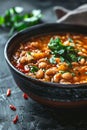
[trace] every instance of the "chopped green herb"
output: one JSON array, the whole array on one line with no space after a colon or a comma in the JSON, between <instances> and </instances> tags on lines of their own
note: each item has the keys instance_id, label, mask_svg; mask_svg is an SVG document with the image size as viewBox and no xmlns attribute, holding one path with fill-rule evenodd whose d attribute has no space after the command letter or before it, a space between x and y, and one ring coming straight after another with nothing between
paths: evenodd
<instances>
[{"instance_id":1,"label":"chopped green herb","mask_svg":"<svg viewBox=\"0 0 87 130\"><path fill-rule=\"evenodd\" d=\"M74 54L68 54L72 62L77 61L78 57Z\"/></svg>"},{"instance_id":2,"label":"chopped green herb","mask_svg":"<svg viewBox=\"0 0 87 130\"><path fill-rule=\"evenodd\" d=\"M79 62L82 58L86 58L83 56L79 56L78 59Z\"/></svg>"},{"instance_id":3,"label":"chopped green herb","mask_svg":"<svg viewBox=\"0 0 87 130\"><path fill-rule=\"evenodd\" d=\"M70 38L68 38L68 41L72 43L74 41Z\"/></svg>"},{"instance_id":4,"label":"chopped green herb","mask_svg":"<svg viewBox=\"0 0 87 130\"><path fill-rule=\"evenodd\" d=\"M32 73L37 72L39 68L36 66L29 66L31 74Z\"/></svg>"},{"instance_id":5,"label":"chopped green herb","mask_svg":"<svg viewBox=\"0 0 87 130\"><path fill-rule=\"evenodd\" d=\"M65 59L61 56L60 57L61 62L64 62Z\"/></svg>"},{"instance_id":6,"label":"chopped green herb","mask_svg":"<svg viewBox=\"0 0 87 130\"><path fill-rule=\"evenodd\" d=\"M87 72L84 73L87 74Z\"/></svg>"},{"instance_id":7,"label":"chopped green herb","mask_svg":"<svg viewBox=\"0 0 87 130\"><path fill-rule=\"evenodd\" d=\"M31 52L28 51L27 54L30 55L31 55Z\"/></svg>"},{"instance_id":8,"label":"chopped green herb","mask_svg":"<svg viewBox=\"0 0 87 130\"><path fill-rule=\"evenodd\" d=\"M53 55L49 60L50 63L52 64L56 64L55 57Z\"/></svg>"},{"instance_id":9,"label":"chopped green herb","mask_svg":"<svg viewBox=\"0 0 87 130\"><path fill-rule=\"evenodd\" d=\"M58 72L62 74L66 73L66 71L59 70L61 71Z\"/></svg>"},{"instance_id":10,"label":"chopped green herb","mask_svg":"<svg viewBox=\"0 0 87 130\"><path fill-rule=\"evenodd\" d=\"M63 45L60 39L61 38L54 38L56 39L51 38L50 43L49 41L48 46L50 49L52 54L57 57L58 55L60 57L61 61L61 62L65 62L64 61L68 63L70 66L71 62L77 61L75 62L79 62L78 61L81 57L82 56L78 56L77 52L79 52L75 50L74 46L67 46Z\"/></svg>"},{"instance_id":11,"label":"chopped green herb","mask_svg":"<svg viewBox=\"0 0 87 130\"><path fill-rule=\"evenodd\" d=\"M2 26L10 28L10 33L8 34L12 35L14 31L19 31L31 26L35 25L41 22L41 16L42 18L41 10L33 10L32 12L26 13L23 12L23 8L21 7L14 7L12 8L11 8L7 10L6 11L4 15L5 16L0 16L0 26Z\"/></svg>"},{"instance_id":12,"label":"chopped green herb","mask_svg":"<svg viewBox=\"0 0 87 130\"><path fill-rule=\"evenodd\" d=\"M76 74L72 72L72 76L74 77L75 75Z\"/></svg>"}]
</instances>

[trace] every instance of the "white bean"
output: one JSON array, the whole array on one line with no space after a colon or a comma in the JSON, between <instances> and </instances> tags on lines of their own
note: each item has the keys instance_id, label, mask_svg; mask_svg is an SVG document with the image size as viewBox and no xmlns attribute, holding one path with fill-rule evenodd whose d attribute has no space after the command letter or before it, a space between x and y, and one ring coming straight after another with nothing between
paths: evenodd
<instances>
[{"instance_id":1,"label":"white bean","mask_svg":"<svg viewBox=\"0 0 87 130\"><path fill-rule=\"evenodd\" d=\"M53 78L53 82L57 82L55 83L59 82L61 75L62 74L58 73L56 74L55 74Z\"/></svg>"},{"instance_id":2,"label":"white bean","mask_svg":"<svg viewBox=\"0 0 87 130\"><path fill-rule=\"evenodd\" d=\"M70 80L72 78L72 74L69 72L67 72L61 75L62 77L63 78L67 80Z\"/></svg>"},{"instance_id":3,"label":"white bean","mask_svg":"<svg viewBox=\"0 0 87 130\"><path fill-rule=\"evenodd\" d=\"M40 79L44 77L44 73L42 69L41 69L37 71L36 74L36 78Z\"/></svg>"},{"instance_id":4,"label":"white bean","mask_svg":"<svg viewBox=\"0 0 87 130\"><path fill-rule=\"evenodd\" d=\"M40 67L38 68L46 68L47 64L46 62L40 62L38 66Z\"/></svg>"},{"instance_id":5,"label":"white bean","mask_svg":"<svg viewBox=\"0 0 87 130\"><path fill-rule=\"evenodd\" d=\"M48 68L50 69L46 70L45 74L46 72L46 75L53 75L57 73L58 71L57 67L51 67L53 68Z\"/></svg>"}]
</instances>

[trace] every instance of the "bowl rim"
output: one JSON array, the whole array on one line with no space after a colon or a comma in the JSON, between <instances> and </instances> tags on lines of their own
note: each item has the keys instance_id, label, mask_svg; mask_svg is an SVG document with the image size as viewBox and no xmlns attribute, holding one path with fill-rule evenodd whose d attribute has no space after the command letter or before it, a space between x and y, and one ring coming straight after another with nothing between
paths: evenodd
<instances>
[{"instance_id":1,"label":"bowl rim","mask_svg":"<svg viewBox=\"0 0 87 130\"><path fill-rule=\"evenodd\" d=\"M73 26L71 27L81 28L81 27L85 29L86 26L87 28L87 26L81 25L76 25L74 24L72 25L64 23L45 23L37 25L36 25L23 30L16 33L10 38L8 40L6 43L4 50L4 54L5 58L6 61L11 68L12 69L20 76L21 76L26 79L28 80L35 81L37 83L42 84L42 82L45 86L46 88L46 84L48 86L49 84L49 87L53 87L54 85L54 89L56 86L56 88L60 88L64 89L68 88L69 89L76 88L74 89L83 88L87 88L87 83L75 84L64 84L60 83L48 82L39 80L30 76L28 76L23 73L14 67L8 57L8 55L7 51L9 47L9 44L11 44L11 41L17 37L18 37L28 32L29 31L36 30L34 29L40 28L46 26L50 26L48 25L53 26L53 25L64 26L70 27Z\"/></svg>"}]
</instances>

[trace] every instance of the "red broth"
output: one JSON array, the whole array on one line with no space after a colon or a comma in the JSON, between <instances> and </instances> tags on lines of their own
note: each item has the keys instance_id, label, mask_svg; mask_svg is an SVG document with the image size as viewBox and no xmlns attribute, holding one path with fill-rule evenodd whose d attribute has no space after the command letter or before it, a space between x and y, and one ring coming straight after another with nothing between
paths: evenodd
<instances>
[{"instance_id":1,"label":"red broth","mask_svg":"<svg viewBox=\"0 0 87 130\"><path fill-rule=\"evenodd\" d=\"M85 36L81 34L77 35L78 34L71 34L69 33L63 34L59 33L61 34L48 34L35 37L31 38L28 42L24 43L20 43L19 47L15 50L12 56L11 61L14 66L20 71L24 73L25 75L30 76L34 78L36 78L42 81L49 82L61 83L66 84L74 84L87 83L87 36Z\"/></svg>"}]
</instances>

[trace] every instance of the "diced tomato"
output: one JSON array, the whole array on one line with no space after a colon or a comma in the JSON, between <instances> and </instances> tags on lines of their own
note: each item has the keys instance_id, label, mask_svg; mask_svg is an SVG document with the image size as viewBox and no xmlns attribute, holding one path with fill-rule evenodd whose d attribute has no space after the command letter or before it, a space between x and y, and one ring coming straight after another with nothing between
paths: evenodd
<instances>
[{"instance_id":1,"label":"diced tomato","mask_svg":"<svg viewBox=\"0 0 87 130\"><path fill-rule=\"evenodd\" d=\"M30 70L20 69L20 71L24 73L28 73L29 71Z\"/></svg>"},{"instance_id":2,"label":"diced tomato","mask_svg":"<svg viewBox=\"0 0 87 130\"><path fill-rule=\"evenodd\" d=\"M19 64L16 65L16 68L20 69L24 69L24 66L23 65L19 63Z\"/></svg>"},{"instance_id":3,"label":"diced tomato","mask_svg":"<svg viewBox=\"0 0 87 130\"><path fill-rule=\"evenodd\" d=\"M16 68L20 70L20 71L24 73L28 73L29 71L28 67L27 69L25 68L24 67L24 66L20 64L17 64Z\"/></svg>"}]
</instances>

